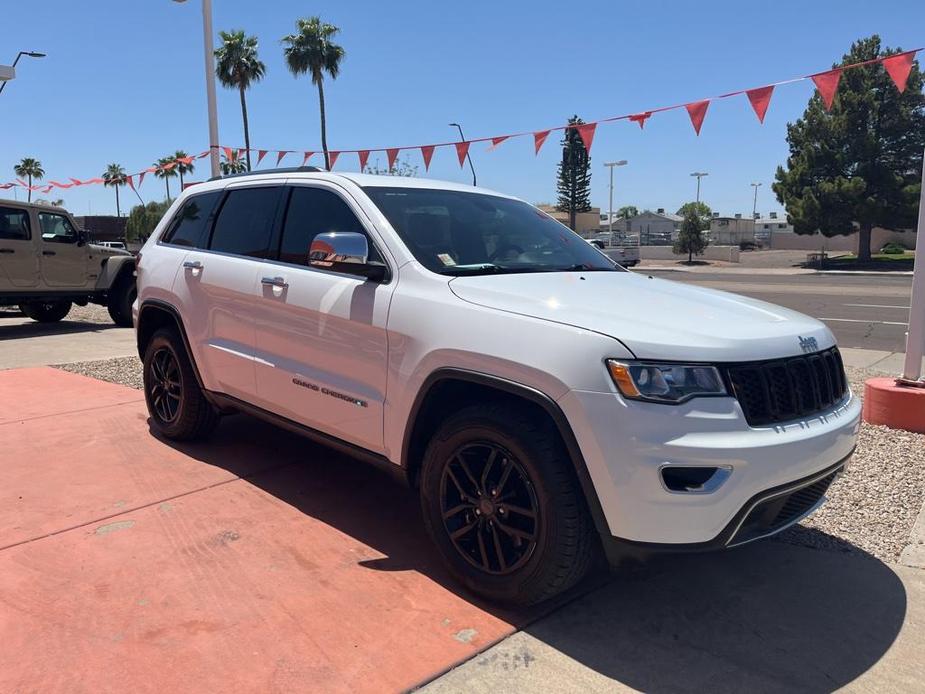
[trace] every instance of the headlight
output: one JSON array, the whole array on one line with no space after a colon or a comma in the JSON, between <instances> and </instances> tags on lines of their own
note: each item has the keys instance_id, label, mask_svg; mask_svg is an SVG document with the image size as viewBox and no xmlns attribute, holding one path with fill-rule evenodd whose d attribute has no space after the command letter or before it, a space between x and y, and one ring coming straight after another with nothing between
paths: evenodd
<instances>
[{"instance_id":1,"label":"headlight","mask_svg":"<svg viewBox=\"0 0 925 694\"><path fill-rule=\"evenodd\" d=\"M714 366L629 362L607 360L607 367L614 382L623 396L630 399L677 404L698 396L711 396L726 395L727 391L718 370Z\"/></svg>"}]
</instances>

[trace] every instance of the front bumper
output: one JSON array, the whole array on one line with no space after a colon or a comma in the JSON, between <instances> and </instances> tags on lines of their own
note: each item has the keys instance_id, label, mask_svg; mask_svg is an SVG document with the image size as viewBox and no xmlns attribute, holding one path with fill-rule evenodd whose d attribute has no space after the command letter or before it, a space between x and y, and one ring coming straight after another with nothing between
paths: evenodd
<instances>
[{"instance_id":1,"label":"front bumper","mask_svg":"<svg viewBox=\"0 0 925 694\"><path fill-rule=\"evenodd\" d=\"M775 533L811 512L825 489L815 499L811 488L787 504L789 495L826 478L831 482L853 453L860 419L860 401L851 393L834 408L803 419L762 427L749 427L735 398L697 398L678 406L626 401L616 393L570 391L559 402L572 427L604 516L604 524L611 537L632 544L681 550L730 546ZM665 489L660 470L667 465L719 467L731 472L723 484L707 493L679 493Z\"/></svg>"}]
</instances>

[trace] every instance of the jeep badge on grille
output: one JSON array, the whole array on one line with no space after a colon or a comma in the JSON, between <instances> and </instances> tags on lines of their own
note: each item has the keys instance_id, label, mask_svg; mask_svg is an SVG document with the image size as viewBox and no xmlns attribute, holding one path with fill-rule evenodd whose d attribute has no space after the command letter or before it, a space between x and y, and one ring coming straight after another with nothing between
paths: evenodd
<instances>
[{"instance_id":1,"label":"jeep badge on grille","mask_svg":"<svg viewBox=\"0 0 925 694\"><path fill-rule=\"evenodd\" d=\"M799 341L801 348L804 353L810 353L818 351L818 344L816 338L810 337L805 338L801 336L798 336Z\"/></svg>"}]
</instances>

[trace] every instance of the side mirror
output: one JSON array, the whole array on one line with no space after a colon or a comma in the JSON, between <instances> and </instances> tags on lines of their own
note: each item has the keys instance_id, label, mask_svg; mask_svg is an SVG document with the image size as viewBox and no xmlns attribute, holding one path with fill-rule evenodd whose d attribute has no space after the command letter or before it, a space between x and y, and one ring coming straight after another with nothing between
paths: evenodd
<instances>
[{"instance_id":1,"label":"side mirror","mask_svg":"<svg viewBox=\"0 0 925 694\"><path fill-rule=\"evenodd\" d=\"M353 232L330 232L317 235L312 241L309 251L309 263L311 267L358 275L378 281L385 277L385 267L377 263L373 264L369 263L369 251L368 240L364 234Z\"/></svg>"},{"instance_id":2,"label":"side mirror","mask_svg":"<svg viewBox=\"0 0 925 694\"><path fill-rule=\"evenodd\" d=\"M81 229L77 231L77 246L83 246L89 243L89 235L87 231Z\"/></svg>"}]
</instances>

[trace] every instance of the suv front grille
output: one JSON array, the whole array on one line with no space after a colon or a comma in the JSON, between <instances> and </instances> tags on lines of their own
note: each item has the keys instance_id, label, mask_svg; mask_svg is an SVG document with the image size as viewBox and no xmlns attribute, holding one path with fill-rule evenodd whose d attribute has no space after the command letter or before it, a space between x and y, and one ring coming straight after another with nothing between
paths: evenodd
<instances>
[{"instance_id":1,"label":"suv front grille","mask_svg":"<svg viewBox=\"0 0 925 694\"><path fill-rule=\"evenodd\" d=\"M849 390L841 357L836 347L826 350L813 354L774 361L742 364L726 367L726 376L734 394L738 400L749 425L758 426L805 417L830 408L844 398Z\"/></svg>"},{"instance_id":2,"label":"suv front grille","mask_svg":"<svg viewBox=\"0 0 925 694\"><path fill-rule=\"evenodd\" d=\"M727 544L733 546L773 534L800 520L815 507L822 498L835 478L842 468L839 468L810 484L788 492L780 494L759 503L750 511Z\"/></svg>"}]
</instances>

